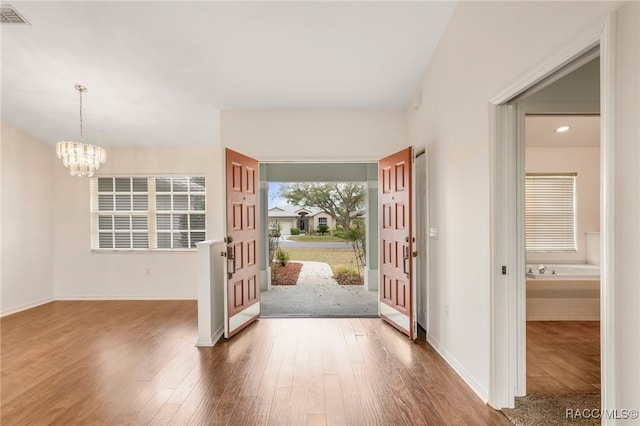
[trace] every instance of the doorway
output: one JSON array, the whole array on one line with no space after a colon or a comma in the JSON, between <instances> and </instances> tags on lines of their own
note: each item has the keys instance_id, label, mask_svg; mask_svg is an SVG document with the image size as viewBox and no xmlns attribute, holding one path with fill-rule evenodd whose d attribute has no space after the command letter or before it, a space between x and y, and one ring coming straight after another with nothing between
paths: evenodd
<instances>
[{"instance_id":1,"label":"doorway","mask_svg":"<svg viewBox=\"0 0 640 426\"><path fill-rule=\"evenodd\" d=\"M269 249L271 288L262 292L262 317L378 317L378 291L369 291L364 285L364 269L366 263L367 244L377 243L366 238L368 212L366 208L367 182L269 182L268 211Z\"/></svg>"},{"instance_id":2,"label":"doorway","mask_svg":"<svg viewBox=\"0 0 640 426\"><path fill-rule=\"evenodd\" d=\"M305 234L307 233L309 229L308 224L308 220L305 213L303 213L301 218L298 221L298 227L301 233Z\"/></svg>"},{"instance_id":3,"label":"doorway","mask_svg":"<svg viewBox=\"0 0 640 426\"><path fill-rule=\"evenodd\" d=\"M379 178L378 163L262 163L260 167L261 204L267 207L269 199L268 189L270 182L324 182L328 181L341 182L364 181L366 188L365 222L366 236L366 264L364 272L364 289L379 298L378 288L379 240L378 180ZM416 235L414 248L404 253L416 253L404 262L405 267L411 266L415 272L414 279L415 284L413 302L412 312L417 312L420 324L424 328L426 324L427 269L426 252L427 243L424 239L427 223L427 195L426 188L427 178L426 155L423 149L417 156L416 165L411 180L419 183L409 186L415 191L413 196L417 201L413 221L417 222L412 225ZM265 292L272 290L269 267L266 260L261 255L261 290ZM265 248L269 237L267 226L263 226L261 246ZM268 224L267 210L263 208L261 212L261 224Z\"/></svg>"},{"instance_id":4,"label":"doorway","mask_svg":"<svg viewBox=\"0 0 640 426\"><path fill-rule=\"evenodd\" d=\"M599 394L600 388L600 238L600 132L598 115L537 115L525 115L525 226L526 278L525 282L526 306L526 393L550 394L591 393Z\"/></svg>"},{"instance_id":5,"label":"doorway","mask_svg":"<svg viewBox=\"0 0 640 426\"><path fill-rule=\"evenodd\" d=\"M600 168L600 56L590 60L546 87L519 100L515 105L524 128L516 133L523 138L524 174L524 183L525 207L519 220L525 223L524 249L526 278L524 284L526 317L525 321L526 393L560 394L573 393L600 393L600 332L600 238L601 185Z\"/></svg>"},{"instance_id":6,"label":"doorway","mask_svg":"<svg viewBox=\"0 0 640 426\"><path fill-rule=\"evenodd\" d=\"M613 19L607 19L597 26L580 41L561 52L555 52L554 57L491 101L496 125L494 129L493 205L492 284L492 339L490 404L497 408L514 407L515 397L526 394L526 333L525 324L526 312L525 263L523 210L524 206L524 149L522 137L524 115L515 103L540 90L570 73L596 57L600 56L600 107L602 128L601 137L601 209L600 227L602 237L601 254L602 269L600 299L601 313L601 358L602 408L611 406L612 395L607 392L607 377L613 377L611 353L613 333L610 317L613 301L609 289L612 278L614 252L611 237L613 233L613 179L615 168L613 154L613 74L615 63L610 41L613 31Z\"/></svg>"}]
</instances>

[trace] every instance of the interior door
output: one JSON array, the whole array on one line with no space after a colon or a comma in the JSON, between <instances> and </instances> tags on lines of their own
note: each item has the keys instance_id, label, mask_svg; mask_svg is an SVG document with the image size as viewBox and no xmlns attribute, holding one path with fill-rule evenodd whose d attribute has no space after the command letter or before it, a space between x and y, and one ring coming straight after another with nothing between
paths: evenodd
<instances>
[{"instance_id":1,"label":"interior door","mask_svg":"<svg viewBox=\"0 0 640 426\"><path fill-rule=\"evenodd\" d=\"M379 161L379 178L380 256L380 317L407 335L412 339L416 339L417 329L415 311L415 291L413 259L414 255L413 249L415 241L413 233L413 148L409 147Z\"/></svg>"},{"instance_id":2,"label":"interior door","mask_svg":"<svg viewBox=\"0 0 640 426\"><path fill-rule=\"evenodd\" d=\"M226 149L226 224L227 264L225 294L225 338L232 336L257 319L260 313L260 294L258 252L259 231L257 227L259 194L258 187L258 161L242 154Z\"/></svg>"}]
</instances>

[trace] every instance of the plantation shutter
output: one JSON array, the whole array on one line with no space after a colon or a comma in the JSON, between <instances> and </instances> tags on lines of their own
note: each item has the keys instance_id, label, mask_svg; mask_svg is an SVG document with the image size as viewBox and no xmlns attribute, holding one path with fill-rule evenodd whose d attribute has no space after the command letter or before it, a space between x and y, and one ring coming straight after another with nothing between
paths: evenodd
<instances>
[{"instance_id":1,"label":"plantation shutter","mask_svg":"<svg viewBox=\"0 0 640 426\"><path fill-rule=\"evenodd\" d=\"M576 207L575 192L577 176L574 172L570 174L527 174L525 181L526 248L529 252L564 252L577 250L575 231L576 226L575 215Z\"/></svg>"},{"instance_id":2,"label":"plantation shutter","mask_svg":"<svg viewBox=\"0 0 640 426\"><path fill-rule=\"evenodd\" d=\"M110 177L93 177L90 182L91 238L91 248L95 250L103 249L118 250L174 250L195 249L197 243L206 239L206 184L204 176L131 177L120 176Z\"/></svg>"}]
</instances>

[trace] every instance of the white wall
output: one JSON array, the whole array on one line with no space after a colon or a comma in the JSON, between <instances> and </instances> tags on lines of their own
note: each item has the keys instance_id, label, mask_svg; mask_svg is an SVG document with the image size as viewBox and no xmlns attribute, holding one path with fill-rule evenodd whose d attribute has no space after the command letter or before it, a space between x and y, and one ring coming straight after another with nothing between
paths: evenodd
<instances>
[{"instance_id":1,"label":"white wall","mask_svg":"<svg viewBox=\"0 0 640 426\"><path fill-rule=\"evenodd\" d=\"M2 195L2 209L1 224L2 230L1 253L2 261L1 314L5 315L50 301L54 295L53 272L54 268L53 251L54 222L52 212L56 187L51 177L56 156L53 148L39 141L6 121L2 121L1 143L2 159L1 177Z\"/></svg>"},{"instance_id":2,"label":"white wall","mask_svg":"<svg viewBox=\"0 0 640 426\"><path fill-rule=\"evenodd\" d=\"M532 68L553 56L556 50L571 43L588 27L602 21L608 12L616 8L616 3L606 2L460 2L416 92L422 92L422 106L417 110L407 109L409 142L416 145L426 144L429 154L430 226L439 229L439 239L431 241L431 287L429 307L429 340L484 400L488 399L490 363L490 281L491 221L490 190L491 186L490 127L491 122L489 101L529 73ZM638 24L630 23L621 31L630 48L624 54L638 60ZM619 119L637 131L638 105L622 110ZM637 237L634 242L629 239L635 259L624 267L632 270L637 289L638 241ZM639 336L637 315L624 308L633 321L632 329L636 343ZM638 180L635 174L629 189L634 199L638 199ZM632 295L633 303L638 304L637 290L626 288L622 292ZM637 404L640 394L636 386L630 390ZM638 360L637 343L626 344L635 348L632 352ZM637 149L630 158L637 164ZM631 227L638 229L637 214ZM622 287L633 285L630 278ZM623 144L635 143L629 138ZM628 359L623 368L631 366ZM637 88L632 94L637 97Z\"/></svg>"},{"instance_id":3,"label":"white wall","mask_svg":"<svg viewBox=\"0 0 640 426\"><path fill-rule=\"evenodd\" d=\"M221 112L221 137L223 145L262 161L328 161L332 160L345 161L357 161L376 160L407 146L405 115L403 111L305 111L226 110Z\"/></svg>"},{"instance_id":4,"label":"white wall","mask_svg":"<svg viewBox=\"0 0 640 426\"><path fill-rule=\"evenodd\" d=\"M537 147L527 147L525 151L525 165L527 173L577 172L578 176L576 182L576 225L577 253L527 253L527 263L587 263L586 242L585 232L600 231L600 147L559 148Z\"/></svg>"},{"instance_id":5,"label":"white wall","mask_svg":"<svg viewBox=\"0 0 640 426\"><path fill-rule=\"evenodd\" d=\"M56 299L197 299L197 252L154 252L150 253L90 252L89 179L70 176L61 163L55 165L54 176L57 194L53 209L55 220L55 267L54 278ZM106 162L97 175L121 174L125 175L166 174L203 174L207 179L207 239L222 238L223 209L220 201L222 197L222 152L220 148L193 147L181 148L161 147L155 148L126 148L108 149Z\"/></svg>"},{"instance_id":6,"label":"white wall","mask_svg":"<svg viewBox=\"0 0 640 426\"><path fill-rule=\"evenodd\" d=\"M620 408L631 408L640 409L640 339L640 251L640 149L640 59L640 2L629 2L619 12L617 18L617 40L616 111L617 117L615 129L616 186L615 199L615 245L616 249L614 294L616 299L612 322L615 333L615 352L616 374L614 378L616 406ZM636 419L624 424L638 424Z\"/></svg>"}]
</instances>

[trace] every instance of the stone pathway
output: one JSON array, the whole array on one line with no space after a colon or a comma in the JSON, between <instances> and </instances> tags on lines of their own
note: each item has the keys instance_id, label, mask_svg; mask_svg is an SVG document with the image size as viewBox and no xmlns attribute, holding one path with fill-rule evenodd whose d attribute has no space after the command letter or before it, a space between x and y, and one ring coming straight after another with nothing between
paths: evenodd
<instances>
[{"instance_id":1,"label":"stone pathway","mask_svg":"<svg viewBox=\"0 0 640 426\"><path fill-rule=\"evenodd\" d=\"M296 261L303 264L296 286L272 286L270 291L261 291L261 316L266 317L341 317L350 316L357 317L378 316L378 291L367 291L364 286L341 286L333 278L332 271L328 264L322 262Z\"/></svg>"}]
</instances>

